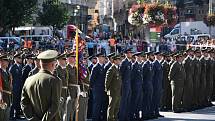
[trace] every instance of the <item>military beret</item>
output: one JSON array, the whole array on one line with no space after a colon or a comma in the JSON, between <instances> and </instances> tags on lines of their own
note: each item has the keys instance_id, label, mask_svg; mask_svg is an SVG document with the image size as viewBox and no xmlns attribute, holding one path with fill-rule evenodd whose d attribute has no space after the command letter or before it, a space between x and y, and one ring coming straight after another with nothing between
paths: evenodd
<instances>
[{"instance_id":1,"label":"military beret","mask_svg":"<svg viewBox=\"0 0 215 121\"><path fill-rule=\"evenodd\" d=\"M100 57L101 56L105 57L105 54L100 52L101 53L96 54L96 57Z\"/></svg>"},{"instance_id":2,"label":"military beret","mask_svg":"<svg viewBox=\"0 0 215 121\"><path fill-rule=\"evenodd\" d=\"M9 61L10 60L8 56L6 54L2 54L1 56L0 54L0 60L4 60Z\"/></svg>"},{"instance_id":3,"label":"military beret","mask_svg":"<svg viewBox=\"0 0 215 121\"><path fill-rule=\"evenodd\" d=\"M66 54L62 53L64 54L59 54L56 59L66 59Z\"/></svg>"},{"instance_id":4,"label":"military beret","mask_svg":"<svg viewBox=\"0 0 215 121\"><path fill-rule=\"evenodd\" d=\"M112 57L117 53L111 53L107 55L108 58Z\"/></svg>"},{"instance_id":5,"label":"military beret","mask_svg":"<svg viewBox=\"0 0 215 121\"><path fill-rule=\"evenodd\" d=\"M133 54L135 56L139 56L143 53L141 52L137 52Z\"/></svg>"},{"instance_id":6,"label":"military beret","mask_svg":"<svg viewBox=\"0 0 215 121\"><path fill-rule=\"evenodd\" d=\"M111 58L114 60L121 59L120 55L115 55Z\"/></svg>"},{"instance_id":7,"label":"military beret","mask_svg":"<svg viewBox=\"0 0 215 121\"><path fill-rule=\"evenodd\" d=\"M133 53L131 48L127 48L129 49L125 49L124 52L125 53L130 53L128 52Z\"/></svg>"},{"instance_id":8,"label":"military beret","mask_svg":"<svg viewBox=\"0 0 215 121\"><path fill-rule=\"evenodd\" d=\"M56 60L57 56L58 56L58 52L54 50L47 50L42 52L36 57L40 60L43 60L47 62L50 62Z\"/></svg>"}]
</instances>

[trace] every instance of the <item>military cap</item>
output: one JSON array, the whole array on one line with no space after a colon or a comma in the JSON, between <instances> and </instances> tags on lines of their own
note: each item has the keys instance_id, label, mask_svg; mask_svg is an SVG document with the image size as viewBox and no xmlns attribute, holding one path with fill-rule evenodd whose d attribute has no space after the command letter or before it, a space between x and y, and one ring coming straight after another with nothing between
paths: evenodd
<instances>
[{"instance_id":1,"label":"military cap","mask_svg":"<svg viewBox=\"0 0 215 121\"><path fill-rule=\"evenodd\" d=\"M120 55L115 55L111 58L114 60L121 59Z\"/></svg>"},{"instance_id":2,"label":"military cap","mask_svg":"<svg viewBox=\"0 0 215 121\"><path fill-rule=\"evenodd\" d=\"M210 49L208 49L208 53L213 53L214 51L214 49L212 48Z\"/></svg>"},{"instance_id":3,"label":"military cap","mask_svg":"<svg viewBox=\"0 0 215 121\"><path fill-rule=\"evenodd\" d=\"M16 53L14 56L14 58L22 58L22 53Z\"/></svg>"},{"instance_id":4,"label":"military cap","mask_svg":"<svg viewBox=\"0 0 215 121\"><path fill-rule=\"evenodd\" d=\"M76 57L75 53L73 52L66 55L67 59L69 57Z\"/></svg>"},{"instance_id":5,"label":"military cap","mask_svg":"<svg viewBox=\"0 0 215 121\"><path fill-rule=\"evenodd\" d=\"M154 55L158 55L162 53L158 51L153 53Z\"/></svg>"},{"instance_id":6,"label":"military cap","mask_svg":"<svg viewBox=\"0 0 215 121\"><path fill-rule=\"evenodd\" d=\"M57 56L58 56L58 52L54 50L48 50L41 52L37 57L37 59L42 60L44 60L44 62L51 62L55 60L56 60Z\"/></svg>"},{"instance_id":7,"label":"military cap","mask_svg":"<svg viewBox=\"0 0 215 121\"><path fill-rule=\"evenodd\" d=\"M96 58L95 55L90 56L89 57L88 56L89 60Z\"/></svg>"},{"instance_id":8,"label":"military cap","mask_svg":"<svg viewBox=\"0 0 215 121\"><path fill-rule=\"evenodd\" d=\"M149 51L144 54L148 55L152 55L155 54L151 51Z\"/></svg>"},{"instance_id":9,"label":"military cap","mask_svg":"<svg viewBox=\"0 0 215 121\"><path fill-rule=\"evenodd\" d=\"M25 58L28 59L32 59L36 56L33 54L27 54L23 57Z\"/></svg>"},{"instance_id":10,"label":"military cap","mask_svg":"<svg viewBox=\"0 0 215 121\"><path fill-rule=\"evenodd\" d=\"M111 53L106 56L109 58L113 57L113 56L117 53Z\"/></svg>"},{"instance_id":11,"label":"military cap","mask_svg":"<svg viewBox=\"0 0 215 121\"><path fill-rule=\"evenodd\" d=\"M194 51L193 48L189 48L184 52Z\"/></svg>"},{"instance_id":12,"label":"military cap","mask_svg":"<svg viewBox=\"0 0 215 121\"><path fill-rule=\"evenodd\" d=\"M0 54L0 60L5 60L9 61L10 60L6 54L2 54L1 56Z\"/></svg>"},{"instance_id":13,"label":"military cap","mask_svg":"<svg viewBox=\"0 0 215 121\"><path fill-rule=\"evenodd\" d=\"M125 53L130 53L128 52L133 53L131 48L127 48L129 49L125 49L124 52Z\"/></svg>"},{"instance_id":14,"label":"military cap","mask_svg":"<svg viewBox=\"0 0 215 121\"><path fill-rule=\"evenodd\" d=\"M62 53L64 54L59 54L56 59L66 59L66 54Z\"/></svg>"},{"instance_id":15,"label":"military cap","mask_svg":"<svg viewBox=\"0 0 215 121\"><path fill-rule=\"evenodd\" d=\"M105 58L105 54L100 52L101 53L96 54L96 57L104 56Z\"/></svg>"},{"instance_id":16,"label":"military cap","mask_svg":"<svg viewBox=\"0 0 215 121\"><path fill-rule=\"evenodd\" d=\"M203 52L207 52L207 48L202 48L201 51Z\"/></svg>"},{"instance_id":17,"label":"military cap","mask_svg":"<svg viewBox=\"0 0 215 121\"><path fill-rule=\"evenodd\" d=\"M141 54L142 57L145 57L146 55L144 51L142 51Z\"/></svg>"},{"instance_id":18,"label":"military cap","mask_svg":"<svg viewBox=\"0 0 215 121\"><path fill-rule=\"evenodd\" d=\"M141 52L137 52L133 54L135 56L139 56L143 53Z\"/></svg>"},{"instance_id":19,"label":"military cap","mask_svg":"<svg viewBox=\"0 0 215 121\"><path fill-rule=\"evenodd\" d=\"M182 57L182 53L178 53L173 56L175 57Z\"/></svg>"}]
</instances>

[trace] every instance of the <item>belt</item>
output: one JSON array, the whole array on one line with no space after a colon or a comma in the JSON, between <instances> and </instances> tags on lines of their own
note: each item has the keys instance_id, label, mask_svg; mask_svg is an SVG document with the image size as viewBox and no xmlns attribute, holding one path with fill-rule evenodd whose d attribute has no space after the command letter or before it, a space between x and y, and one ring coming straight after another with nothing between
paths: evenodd
<instances>
[{"instance_id":1,"label":"belt","mask_svg":"<svg viewBox=\"0 0 215 121\"><path fill-rule=\"evenodd\" d=\"M80 85L74 84L68 84L68 86L80 87Z\"/></svg>"},{"instance_id":2,"label":"belt","mask_svg":"<svg viewBox=\"0 0 215 121\"><path fill-rule=\"evenodd\" d=\"M13 93L11 91L3 90L1 91L3 92L11 95Z\"/></svg>"},{"instance_id":3,"label":"belt","mask_svg":"<svg viewBox=\"0 0 215 121\"><path fill-rule=\"evenodd\" d=\"M62 89L68 89L68 87L67 86L63 86Z\"/></svg>"}]
</instances>

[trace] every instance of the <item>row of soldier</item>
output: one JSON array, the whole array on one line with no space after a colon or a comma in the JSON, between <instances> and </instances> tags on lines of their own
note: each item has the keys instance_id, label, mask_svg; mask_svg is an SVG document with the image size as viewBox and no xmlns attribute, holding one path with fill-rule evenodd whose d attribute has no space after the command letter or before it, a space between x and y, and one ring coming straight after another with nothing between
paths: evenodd
<instances>
[{"instance_id":1,"label":"row of soldier","mask_svg":"<svg viewBox=\"0 0 215 121\"><path fill-rule=\"evenodd\" d=\"M155 53L151 52L146 53L142 52L132 53L130 48L124 52L125 56L116 55L112 54L108 55L108 61L105 66L106 60L104 54L100 53L89 59L93 62L89 67L89 73L85 80L77 81L77 71L75 65L75 55L72 53L58 55L57 59L57 63L53 72L55 76L59 77L62 81L60 104L60 114L61 120L73 120L75 116L80 121L84 120L88 117L96 121L115 120L119 119L121 121L153 119L153 118L162 117L159 113L159 107L163 110L172 110L177 113L178 112L189 111L211 105L212 96L214 95L213 91L214 71L213 73L214 63L214 50L212 49L195 50L190 49L185 52L187 53L175 53L172 57L168 54ZM24 59L25 64L22 63L23 57L21 53L14 54L14 63L9 63L10 61L6 55L2 54L0 58L1 71L3 83L1 89L1 106L3 107L5 103L7 108L0 111L0 118L6 121L11 117L12 119L17 118L22 114L20 104L22 88L27 78L39 72L40 68L40 61L34 54L25 54ZM85 58L84 63L87 68L87 58ZM23 111L28 120L31 118ZM41 93L43 98L46 94ZM88 95L90 99L88 103ZM13 100L9 99L13 96Z\"/></svg>"}]
</instances>

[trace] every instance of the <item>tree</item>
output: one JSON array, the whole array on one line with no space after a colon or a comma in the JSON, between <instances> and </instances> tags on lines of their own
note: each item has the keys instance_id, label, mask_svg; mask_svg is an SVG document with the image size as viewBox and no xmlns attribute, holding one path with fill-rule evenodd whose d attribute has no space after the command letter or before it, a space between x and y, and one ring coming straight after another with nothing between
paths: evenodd
<instances>
[{"instance_id":1,"label":"tree","mask_svg":"<svg viewBox=\"0 0 215 121\"><path fill-rule=\"evenodd\" d=\"M27 23L30 23L32 20L32 15L35 11L36 10L37 0L0 0L0 28L2 29L1 33L5 33L7 31L12 29L14 33L14 28L17 27L24 25Z\"/></svg>"},{"instance_id":2,"label":"tree","mask_svg":"<svg viewBox=\"0 0 215 121\"><path fill-rule=\"evenodd\" d=\"M51 26L55 29L60 29L65 25L66 25L69 18L68 11L63 5L57 2L45 2L43 3L43 7L42 11L39 12L38 15L39 16L38 19L41 25L47 26Z\"/></svg>"}]
</instances>

